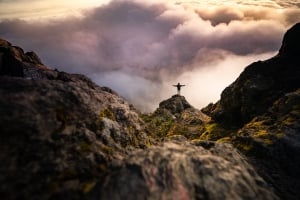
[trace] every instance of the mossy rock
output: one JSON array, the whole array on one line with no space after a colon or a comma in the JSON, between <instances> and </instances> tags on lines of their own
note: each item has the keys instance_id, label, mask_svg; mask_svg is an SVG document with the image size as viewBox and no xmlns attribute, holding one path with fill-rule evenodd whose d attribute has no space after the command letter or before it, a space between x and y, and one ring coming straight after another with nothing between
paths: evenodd
<instances>
[{"instance_id":1,"label":"mossy rock","mask_svg":"<svg viewBox=\"0 0 300 200\"><path fill-rule=\"evenodd\" d=\"M200 139L205 140L217 141L218 140L222 138L231 136L237 130L231 129L229 129L225 127L218 123L212 122L208 123L206 123L204 127L203 133L201 134Z\"/></svg>"}]
</instances>

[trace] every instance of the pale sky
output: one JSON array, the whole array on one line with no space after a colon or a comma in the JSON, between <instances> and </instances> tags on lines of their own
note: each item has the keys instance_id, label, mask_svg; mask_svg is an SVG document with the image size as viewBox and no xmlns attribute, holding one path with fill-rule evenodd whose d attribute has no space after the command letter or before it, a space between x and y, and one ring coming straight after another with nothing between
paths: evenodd
<instances>
[{"instance_id":1,"label":"pale sky","mask_svg":"<svg viewBox=\"0 0 300 200\"><path fill-rule=\"evenodd\" d=\"M235 80L247 65L259 60L265 60L275 55L280 47L283 36L286 30L300 20L300 4L298 0L179 0L69 0L0 0L0 37L5 39L27 51L35 51L46 65L66 72L85 74L101 86L109 86L142 111L153 111L161 101L176 93L176 88L171 86L179 82L188 85L182 89L182 93L195 108L201 108L212 102L216 102L220 97L222 90Z\"/></svg>"},{"instance_id":2,"label":"pale sky","mask_svg":"<svg viewBox=\"0 0 300 200\"><path fill-rule=\"evenodd\" d=\"M30 19L36 19L48 17L59 17L69 15L80 15L80 11L96 6L100 6L109 2L109 0L0 0L0 20L7 19L15 18Z\"/></svg>"}]
</instances>

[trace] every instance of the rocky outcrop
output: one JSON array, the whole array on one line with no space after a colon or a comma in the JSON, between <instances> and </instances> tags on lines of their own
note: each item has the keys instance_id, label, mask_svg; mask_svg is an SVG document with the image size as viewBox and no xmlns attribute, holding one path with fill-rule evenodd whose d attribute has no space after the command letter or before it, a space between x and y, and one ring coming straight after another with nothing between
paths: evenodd
<instances>
[{"instance_id":1,"label":"rocky outcrop","mask_svg":"<svg viewBox=\"0 0 300 200\"><path fill-rule=\"evenodd\" d=\"M168 99L161 102L160 101L159 108L160 110L164 109L168 110L171 114L176 115L180 114L185 110L192 107L187 101L184 96L177 95L173 95L172 97Z\"/></svg>"},{"instance_id":2,"label":"rocky outcrop","mask_svg":"<svg viewBox=\"0 0 300 200\"><path fill-rule=\"evenodd\" d=\"M1 148L0 161L0 191L2 199L44 199L61 194L70 195L69 199L81 199L89 190L94 181L106 171L113 160L122 158L128 151L137 148L145 148L149 143L149 139L143 130L143 122L134 108L110 89L99 87L83 75L69 74L41 67L41 63L34 53L25 54L21 48L9 46L4 46L1 65L2 73L0 77L0 144ZM28 69L35 71L38 76L25 76ZM10 45L2 40L1 44Z\"/></svg>"},{"instance_id":3,"label":"rocky outcrop","mask_svg":"<svg viewBox=\"0 0 300 200\"><path fill-rule=\"evenodd\" d=\"M299 50L299 38L300 24L297 24L287 31L284 37L283 43L278 55L268 60L255 62L247 67L241 74L238 79L222 92L220 101L215 105L210 105L210 108L204 109L204 112L209 115L216 121L227 125L240 127L251 120L255 116L260 115L266 112L270 106L272 106L273 102L285 94L294 91L300 87L300 83L299 79L300 75L300 59L295 59L300 57Z\"/></svg>"},{"instance_id":4,"label":"rocky outcrop","mask_svg":"<svg viewBox=\"0 0 300 200\"><path fill-rule=\"evenodd\" d=\"M152 147L144 151L140 150L131 154L125 159L124 164L115 167L112 173L107 174L104 181L98 183L93 195L95 199L221 199L278 199L256 172L232 146L228 144L203 143L195 144L191 144L187 142L175 143L177 142L167 142L159 146ZM206 146L206 150L203 146Z\"/></svg>"},{"instance_id":5,"label":"rocky outcrop","mask_svg":"<svg viewBox=\"0 0 300 200\"><path fill-rule=\"evenodd\" d=\"M26 77L31 78L37 74L42 70L49 70L49 68L44 65L43 64L38 56L33 52L28 52L24 53L23 49L19 47L15 46L13 46L7 41L0 38L0 75L4 75L20 77Z\"/></svg>"},{"instance_id":6,"label":"rocky outcrop","mask_svg":"<svg viewBox=\"0 0 300 200\"><path fill-rule=\"evenodd\" d=\"M201 110L212 117L211 127L212 131L207 131L201 135L200 139L211 139L220 142L230 142L250 159L252 163L269 184L273 186L281 199L300 199L300 193L299 182L300 178L299 174L300 162L298 155L300 151L300 103L299 98L300 78L300 44L299 40L300 28L300 22L288 30L283 39L282 45L277 55L269 60L256 62L248 66L235 82L225 89L222 93L220 101L215 104L212 104ZM209 127L208 123L205 127Z\"/></svg>"},{"instance_id":7,"label":"rocky outcrop","mask_svg":"<svg viewBox=\"0 0 300 200\"><path fill-rule=\"evenodd\" d=\"M191 106L185 98L184 96L175 95L170 98L161 102L158 107L153 114L144 115L144 120L146 123L146 128L150 134L155 138L163 139L166 137L176 137L180 135L189 139L194 139L198 138L201 132L204 127L204 122L210 121L210 118L199 110Z\"/></svg>"},{"instance_id":8,"label":"rocky outcrop","mask_svg":"<svg viewBox=\"0 0 300 200\"><path fill-rule=\"evenodd\" d=\"M237 134L233 139L233 144L255 161L256 165L260 170L260 172L276 189L283 199L298 199L300 196L300 174L299 170L300 166L300 160L298 155L300 151L300 125L299 121L300 117L300 89L293 92L288 93L276 101L274 103L267 113L256 117L239 130Z\"/></svg>"},{"instance_id":9,"label":"rocky outcrop","mask_svg":"<svg viewBox=\"0 0 300 200\"><path fill-rule=\"evenodd\" d=\"M283 39L282 45L279 51L279 55L291 58L299 58L300 54L300 37L299 39L300 31L300 23L296 23L292 28L287 31Z\"/></svg>"}]
</instances>

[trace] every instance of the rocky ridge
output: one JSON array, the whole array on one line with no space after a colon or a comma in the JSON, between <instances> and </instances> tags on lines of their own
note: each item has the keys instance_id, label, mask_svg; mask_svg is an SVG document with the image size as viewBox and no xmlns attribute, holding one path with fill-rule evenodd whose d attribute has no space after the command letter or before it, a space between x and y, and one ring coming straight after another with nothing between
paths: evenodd
<instances>
[{"instance_id":1,"label":"rocky ridge","mask_svg":"<svg viewBox=\"0 0 300 200\"><path fill-rule=\"evenodd\" d=\"M249 65L233 83L222 92L221 98L216 104L212 104L201 110L211 117L212 121L209 123L214 125L211 131L215 137L212 137L210 133L204 133L199 137L202 139L209 137L218 142L227 142L231 143L245 154L249 158L260 173L269 183L275 187L277 192L282 199L300 199L299 176L300 163L298 158L300 139L300 109L299 93L300 83L300 44L299 40L300 28L300 22L289 29L284 36L281 48L276 56L265 61L259 61Z\"/></svg>"},{"instance_id":2,"label":"rocky ridge","mask_svg":"<svg viewBox=\"0 0 300 200\"><path fill-rule=\"evenodd\" d=\"M0 191L4 199L47 199L53 195L73 195L70 199L81 199L90 189L90 185L107 170L112 160L119 159L126 155L127 151L134 148L144 148L150 143L149 139L143 130L143 122L134 108L109 88L99 87L83 75L69 74L51 69L41 64L37 56L33 61L28 58L35 53L24 53L22 49L1 40L1 54L0 101L0 121L1 133L0 137L1 149L0 159L2 164L0 168L1 175L0 180L1 184ZM32 73L25 73L30 69Z\"/></svg>"},{"instance_id":3,"label":"rocky ridge","mask_svg":"<svg viewBox=\"0 0 300 200\"><path fill-rule=\"evenodd\" d=\"M0 40L0 128L0 163L0 193L2 198L7 199L140 199L272 199L279 199L271 188L256 172L243 155L234 149L232 145L198 140L188 142L188 139L197 138L206 122L209 118L198 110L189 105L183 96L173 96L167 104L162 103L153 115L141 118L137 110L109 88L98 86L83 75L70 74L51 69L43 64L35 53L25 53L21 48L13 46L5 40ZM181 130L182 125L188 129ZM165 128L162 132L157 131Z\"/></svg>"},{"instance_id":4,"label":"rocky ridge","mask_svg":"<svg viewBox=\"0 0 300 200\"><path fill-rule=\"evenodd\" d=\"M144 121L146 122L148 131L155 138L157 136L161 139L173 137L183 137L186 139L194 139L199 137L201 132L204 128L205 123L211 119L199 110L190 105L184 96L174 95L170 98L162 101L157 109L153 113L143 116Z\"/></svg>"},{"instance_id":5,"label":"rocky ridge","mask_svg":"<svg viewBox=\"0 0 300 200\"><path fill-rule=\"evenodd\" d=\"M255 116L265 113L276 100L285 94L296 90L300 87L300 83L299 79L300 75L300 67L299 69L300 61L299 57L300 55L300 44L299 40L300 28L300 22L288 30L284 37L281 47L277 56L265 61L260 61L253 63L247 67L245 69L234 83L229 86L222 92L220 101L203 110L212 117L215 121L232 126L236 126L240 127L251 120Z\"/></svg>"}]
</instances>

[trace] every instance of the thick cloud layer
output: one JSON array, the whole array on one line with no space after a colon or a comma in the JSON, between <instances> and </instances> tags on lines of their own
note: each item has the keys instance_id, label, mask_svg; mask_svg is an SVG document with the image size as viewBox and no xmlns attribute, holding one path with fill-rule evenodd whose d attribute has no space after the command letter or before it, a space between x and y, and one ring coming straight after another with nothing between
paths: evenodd
<instances>
[{"instance_id":1,"label":"thick cloud layer","mask_svg":"<svg viewBox=\"0 0 300 200\"><path fill-rule=\"evenodd\" d=\"M300 11L295 8L286 8L260 7L252 8L226 5L208 8L198 3L196 7L186 3L179 3L175 4L156 1L156 3L144 3L140 1L118 0L103 6L83 12L82 17L70 17L62 19L37 21L7 20L0 22L0 37L7 39L16 45L24 47L26 51L33 50L39 54L45 64L72 73L84 73L101 85L106 85L114 89L134 104L143 110L148 111L157 107L158 102L176 92L171 85L182 80L191 87L184 88L183 94L197 107L201 107L212 101L217 100L221 90L234 80L246 65L257 59L263 59L274 54L279 48L284 31L295 22L300 20Z\"/></svg>"}]
</instances>

